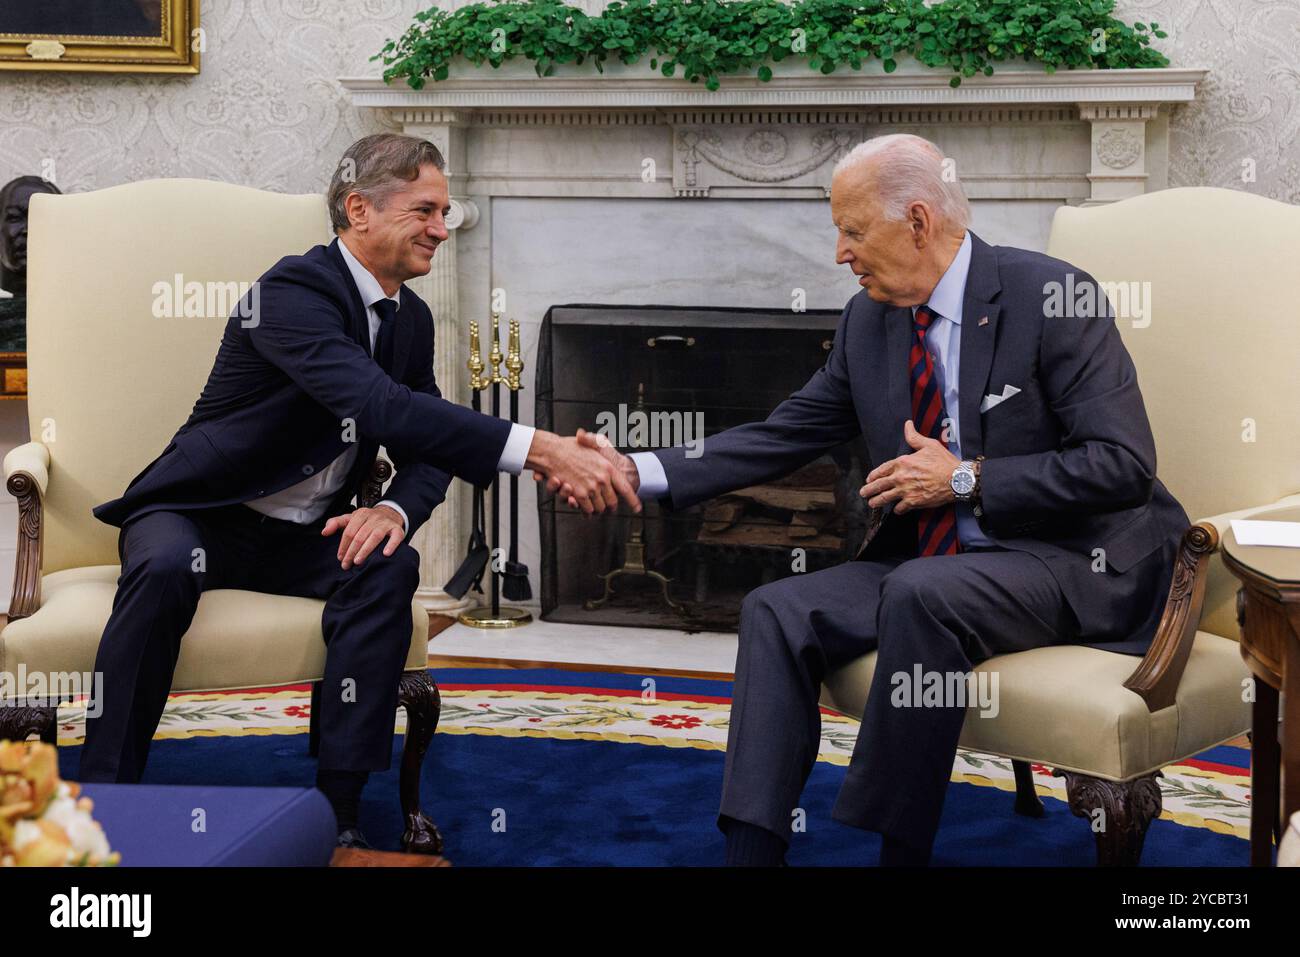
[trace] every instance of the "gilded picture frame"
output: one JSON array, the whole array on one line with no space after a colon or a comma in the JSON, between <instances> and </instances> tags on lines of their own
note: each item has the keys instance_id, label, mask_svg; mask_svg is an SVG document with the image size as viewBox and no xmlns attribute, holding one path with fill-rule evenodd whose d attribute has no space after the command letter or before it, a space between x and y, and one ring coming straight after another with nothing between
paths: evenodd
<instances>
[{"instance_id":1,"label":"gilded picture frame","mask_svg":"<svg viewBox=\"0 0 1300 957\"><path fill-rule=\"evenodd\" d=\"M76 71L85 72L199 74L203 38L200 28L200 0L0 0L0 70Z\"/></svg>"}]
</instances>

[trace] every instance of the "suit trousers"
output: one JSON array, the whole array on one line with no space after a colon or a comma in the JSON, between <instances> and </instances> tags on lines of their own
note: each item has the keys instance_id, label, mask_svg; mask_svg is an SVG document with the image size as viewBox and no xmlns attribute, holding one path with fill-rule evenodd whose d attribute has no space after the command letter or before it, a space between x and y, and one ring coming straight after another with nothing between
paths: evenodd
<instances>
[{"instance_id":1,"label":"suit trousers","mask_svg":"<svg viewBox=\"0 0 1300 957\"><path fill-rule=\"evenodd\" d=\"M819 697L825 675L873 649L879 656L850 765L833 810L834 820L892 837L918 849L929 850L936 834L966 710L956 696L923 702L919 689L905 693L918 674L937 673L944 678L966 672L990 656L1078 640L1078 624L1046 563L1031 554L999 549L983 549L942 556L852 561L820 572L793 575L752 590L742 603L738 652L719 823L725 831L728 818L760 826L789 841L793 814L821 744Z\"/></svg>"},{"instance_id":2,"label":"suit trousers","mask_svg":"<svg viewBox=\"0 0 1300 957\"><path fill-rule=\"evenodd\" d=\"M126 522L119 537L122 566L111 614L100 643L95 668L102 676L101 716L88 720L78 778L84 782L138 782L143 774L151 742L165 706L182 643L204 590L224 588L323 599L322 629L327 655L319 712L319 767L332 770L383 771L390 766L399 680L411 642L411 602L419 580L419 554L403 541L391 557L382 555L382 543L360 564L343 571L336 556L342 532L327 537L320 534L330 513L311 523L301 524L268 517L240 504L203 509L153 512Z\"/></svg>"}]
</instances>

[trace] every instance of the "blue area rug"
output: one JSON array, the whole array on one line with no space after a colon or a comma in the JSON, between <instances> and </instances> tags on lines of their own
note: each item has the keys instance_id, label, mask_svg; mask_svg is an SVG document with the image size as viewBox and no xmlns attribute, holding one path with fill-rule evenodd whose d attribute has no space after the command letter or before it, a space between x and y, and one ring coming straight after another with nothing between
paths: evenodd
<instances>
[{"instance_id":1,"label":"blue area rug","mask_svg":"<svg viewBox=\"0 0 1300 957\"><path fill-rule=\"evenodd\" d=\"M444 725L431 746L422 777L422 805L444 834L447 857L457 866L566 865L716 865L722 862L723 840L716 826L724 754L700 745L647 746L653 742L564 738L553 734L598 734L543 706L518 688L558 692L598 689L640 693L646 685L643 676L539 670L436 669L432 674L444 690ZM1034 821L1013 814L1011 794L996 787L951 783L935 851L936 865L1094 865L1095 853L1090 829L1058 800L1046 798L1047 816ZM158 739L153 745L145 781L154 784L215 784L249 786L312 786L315 772L305 733L274 732ZM846 768L819 760L803 796L808 831L794 835L788 859L792 865L871 865L878 858L878 837L831 821L830 813ZM1143 865L1204 866L1246 865L1249 848L1240 837L1159 819L1149 829ZM397 850L402 827L397 799L401 737L395 737L392 769L371 776L361 808L361 827L377 847ZM654 678L656 695L684 702L649 722L665 729L688 728L709 715L691 702L730 698L729 682ZM517 689L489 699L510 702L512 723L523 731L454 729L456 708L474 716L496 709L461 689ZM1228 771L1239 764L1242 749L1218 748L1203 757ZM62 773L75 778L80 746L60 747ZM562 720L577 731L546 732L529 729Z\"/></svg>"}]
</instances>

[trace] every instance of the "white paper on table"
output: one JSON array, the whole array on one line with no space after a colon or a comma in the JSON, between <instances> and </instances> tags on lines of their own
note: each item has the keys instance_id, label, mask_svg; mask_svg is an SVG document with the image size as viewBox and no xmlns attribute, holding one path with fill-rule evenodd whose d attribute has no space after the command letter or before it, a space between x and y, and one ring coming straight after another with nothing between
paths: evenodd
<instances>
[{"instance_id":1,"label":"white paper on table","mask_svg":"<svg viewBox=\"0 0 1300 957\"><path fill-rule=\"evenodd\" d=\"M1239 545L1257 545L1291 547L1300 548L1300 522L1267 521L1259 520L1230 520L1233 533Z\"/></svg>"}]
</instances>

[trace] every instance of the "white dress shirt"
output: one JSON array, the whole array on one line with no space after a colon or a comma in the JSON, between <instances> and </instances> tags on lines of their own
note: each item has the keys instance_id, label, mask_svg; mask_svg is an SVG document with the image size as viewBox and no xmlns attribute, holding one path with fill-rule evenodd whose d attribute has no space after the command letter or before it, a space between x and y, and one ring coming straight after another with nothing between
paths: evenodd
<instances>
[{"instance_id":1,"label":"white dress shirt","mask_svg":"<svg viewBox=\"0 0 1300 957\"><path fill-rule=\"evenodd\" d=\"M268 496L245 502L247 506L268 516L301 524L310 524L323 516L329 503L342 486L358 454L357 443L349 443L348 448L324 469L301 482ZM386 296L378 280L357 260L341 237L338 242L339 249L348 267L366 309L372 355L381 320L373 305L385 297L400 306L399 295ZM512 428L498 464L498 470L517 474L522 471L535 430L531 427L516 424ZM394 501L386 499L377 504L389 506L401 516L404 528L409 530L409 520L404 510Z\"/></svg>"},{"instance_id":2,"label":"white dress shirt","mask_svg":"<svg viewBox=\"0 0 1300 957\"><path fill-rule=\"evenodd\" d=\"M931 294L927 306L936 315L925 336L925 343L932 356L944 401L945 414L951 421L948 448L960 461L961 455L958 393L961 325L964 295L971 257L971 239L968 231L953 260ZM630 456L637 469L639 479L638 494L643 500L660 497L668 493L669 485L662 463L653 452L640 452ZM992 545L991 540L981 531L970 503L957 502L956 506L958 538L964 547ZM917 307L912 307L913 318Z\"/></svg>"}]
</instances>

